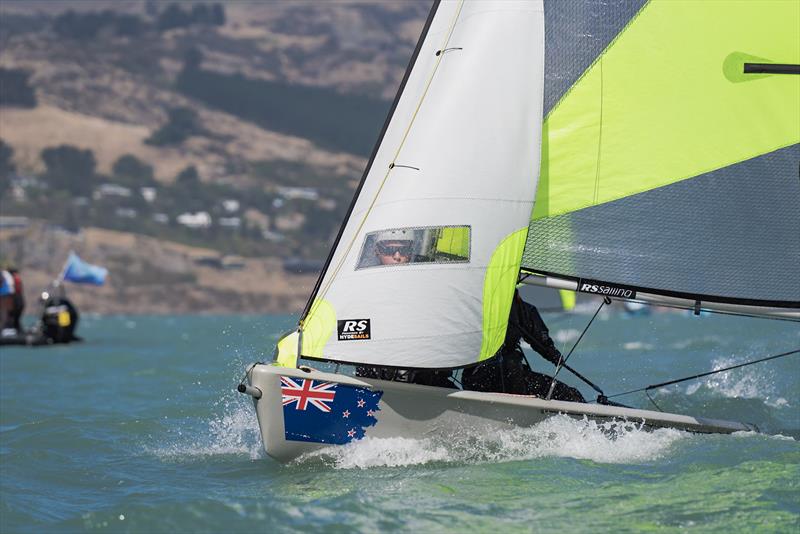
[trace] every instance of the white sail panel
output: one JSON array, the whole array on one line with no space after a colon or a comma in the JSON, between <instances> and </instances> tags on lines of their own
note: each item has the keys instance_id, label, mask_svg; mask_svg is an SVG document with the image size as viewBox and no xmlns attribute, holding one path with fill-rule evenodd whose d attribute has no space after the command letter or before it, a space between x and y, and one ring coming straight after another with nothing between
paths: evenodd
<instances>
[{"instance_id":1,"label":"white sail panel","mask_svg":"<svg viewBox=\"0 0 800 534\"><path fill-rule=\"evenodd\" d=\"M307 315L302 319L302 356L337 361L401 367L434 368L465 366L493 355L503 336L538 177L540 158L544 50L544 19L541 1L470 1L439 4L360 192Z\"/></svg>"}]
</instances>

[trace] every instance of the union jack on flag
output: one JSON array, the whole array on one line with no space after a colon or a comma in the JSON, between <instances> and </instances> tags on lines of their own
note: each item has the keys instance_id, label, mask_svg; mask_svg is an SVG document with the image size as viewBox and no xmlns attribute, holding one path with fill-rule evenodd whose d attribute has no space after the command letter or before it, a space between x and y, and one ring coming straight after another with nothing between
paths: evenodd
<instances>
[{"instance_id":1,"label":"union jack on flag","mask_svg":"<svg viewBox=\"0 0 800 534\"><path fill-rule=\"evenodd\" d=\"M296 403L295 409L305 411L309 404L326 413L331 411L330 403L334 401L336 384L331 382L321 382L317 381L316 386L314 380L310 379L295 379L281 375L282 405L286 406Z\"/></svg>"}]
</instances>

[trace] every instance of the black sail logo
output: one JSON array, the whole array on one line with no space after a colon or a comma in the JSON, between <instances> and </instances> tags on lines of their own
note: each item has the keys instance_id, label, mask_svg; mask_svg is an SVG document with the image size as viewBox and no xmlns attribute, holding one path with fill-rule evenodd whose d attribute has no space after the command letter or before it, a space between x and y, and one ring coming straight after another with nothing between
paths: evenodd
<instances>
[{"instance_id":1,"label":"black sail logo","mask_svg":"<svg viewBox=\"0 0 800 534\"><path fill-rule=\"evenodd\" d=\"M578 291L586 293L590 293L619 298L631 299L636 297L636 291L631 288L623 286L615 285L600 281L585 279L580 279L578 283Z\"/></svg>"},{"instance_id":2,"label":"black sail logo","mask_svg":"<svg viewBox=\"0 0 800 534\"><path fill-rule=\"evenodd\" d=\"M370 319L346 319L346 320L337 320L337 326L338 340L342 341L349 340L369 340L371 330Z\"/></svg>"}]
</instances>

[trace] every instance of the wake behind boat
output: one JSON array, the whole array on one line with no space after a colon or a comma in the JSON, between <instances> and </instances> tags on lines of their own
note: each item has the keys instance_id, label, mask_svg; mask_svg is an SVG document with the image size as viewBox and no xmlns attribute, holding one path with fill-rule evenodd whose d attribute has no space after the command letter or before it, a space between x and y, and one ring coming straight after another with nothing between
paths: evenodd
<instances>
[{"instance_id":1,"label":"wake behind boat","mask_svg":"<svg viewBox=\"0 0 800 534\"><path fill-rule=\"evenodd\" d=\"M632 2L606 6L592 2L494 1L436 1L349 211L295 332L280 339L274 364L254 364L238 390L253 396L266 452L283 462L316 448L347 443L365 437L413 437L460 432L480 434L507 426L530 426L555 413L598 420L622 419L653 427L724 433L756 429L751 425L614 405L594 384L574 370L559 353L550 389L535 396L460 390L381 379L385 371L435 373L474 369L501 359L517 284L524 283L597 295L606 299L655 303L692 309L800 320L800 184L797 180L800 142L800 42L796 26L800 4L789 2ZM560 370L572 372L599 393L597 404L552 399ZM302 360L356 366L360 378L299 367Z\"/></svg>"}]
</instances>

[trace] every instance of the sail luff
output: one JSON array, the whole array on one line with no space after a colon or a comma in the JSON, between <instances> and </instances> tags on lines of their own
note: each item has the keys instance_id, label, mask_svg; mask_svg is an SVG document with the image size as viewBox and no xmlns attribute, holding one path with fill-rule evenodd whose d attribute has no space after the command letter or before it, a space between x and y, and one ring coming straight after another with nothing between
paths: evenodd
<instances>
[{"instance_id":1,"label":"sail luff","mask_svg":"<svg viewBox=\"0 0 800 534\"><path fill-rule=\"evenodd\" d=\"M327 291L336 278L345 260L375 205L388 179L398 157L406 141L435 75L444 54L437 54L437 60L428 78L427 82L396 150L391 164L386 170L378 188L374 194L365 213L361 216L352 238L345 248L344 252L327 281L319 291L318 296L320 300L324 298ZM465 0L458 0L458 5L445 38L440 46L440 50L445 50ZM396 98L398 102L402 94L402 87ZM353 203L354 207L358 200L358 194Z\"/></svg>"},{"instance_id":2,"label":"sail luff","mask_svg":"<svg viewBox=\"0 0 800 534\"><path fill-rule=\"evenodd\" d=\"M431 25L440 4L442 0L434 0L414 50L405 71L398 89L366 166L338 232L331 247L325 263L310 294L304 309L299 318L298 325L302 328L303 322L310 312L311 308L321 286L341 239L353 210L356 205L362 189L370 172L376 156L393 116L420 51Z\"/></svg>"}]
</instances>

